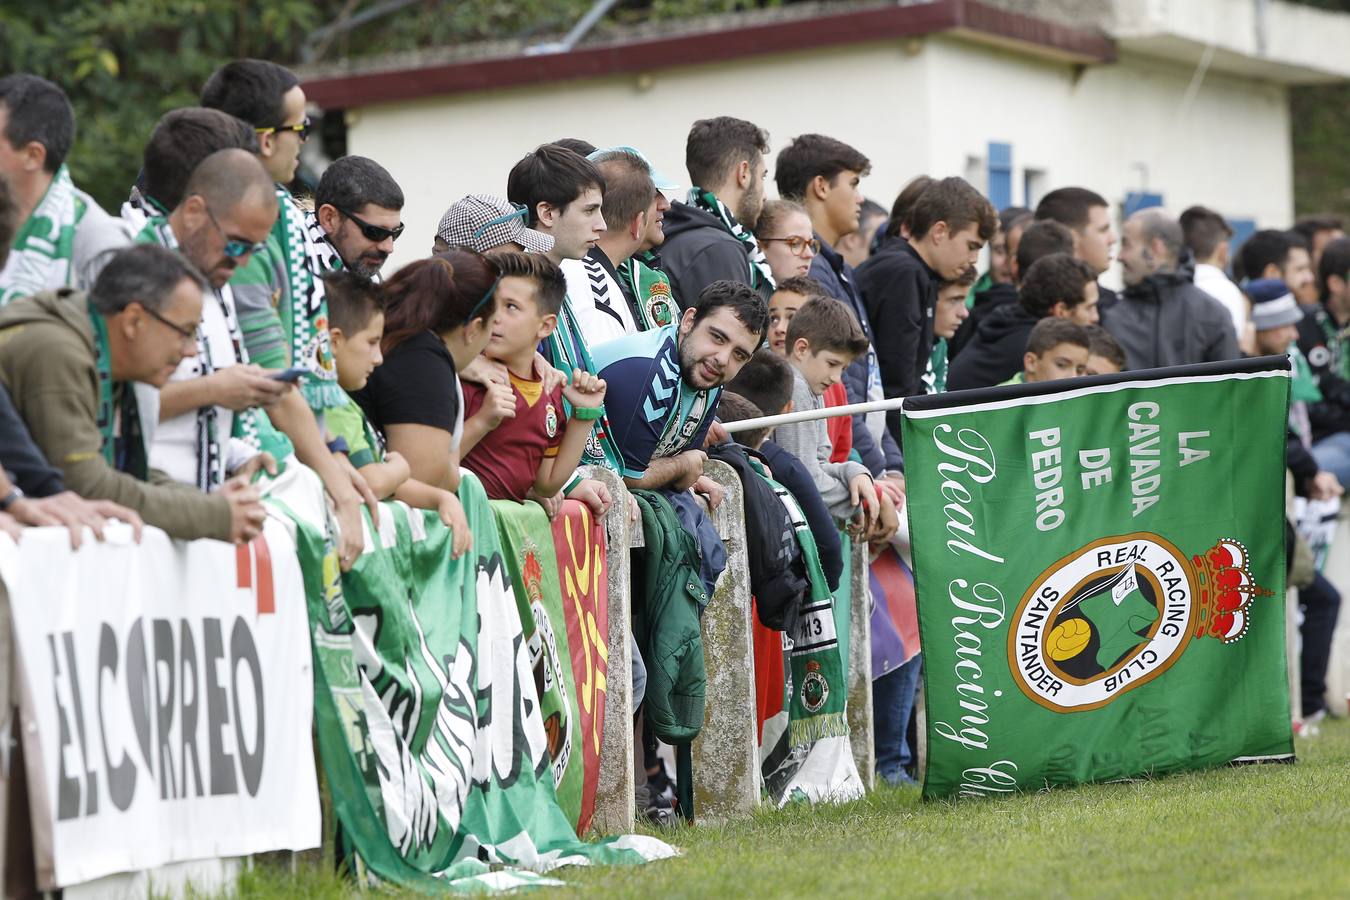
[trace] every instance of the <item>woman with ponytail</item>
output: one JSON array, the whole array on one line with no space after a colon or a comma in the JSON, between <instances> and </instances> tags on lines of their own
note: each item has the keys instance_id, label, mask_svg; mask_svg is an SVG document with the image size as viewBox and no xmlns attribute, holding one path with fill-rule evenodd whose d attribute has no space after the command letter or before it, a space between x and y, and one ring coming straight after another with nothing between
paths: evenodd
<instances>
[{"instance_id":1,"label":"woman with ponytail","mask_svg":"<svg viewBox=\"0 0 1350 900\"><path fill-rule=\"evenodd\" d=\"M405 266L382 286L385 308L385 330L381 348L385 361L373 371L365 388L354 395L373 426L384 434L388 449L403 455L415 480L452 491L459 489L458 439L463 427L463 398L457 374L480 354L490 337L491 323L496 310L495 292L500 270L491 260L468 248L455 247Z\"/></svg>"}]
</instances>

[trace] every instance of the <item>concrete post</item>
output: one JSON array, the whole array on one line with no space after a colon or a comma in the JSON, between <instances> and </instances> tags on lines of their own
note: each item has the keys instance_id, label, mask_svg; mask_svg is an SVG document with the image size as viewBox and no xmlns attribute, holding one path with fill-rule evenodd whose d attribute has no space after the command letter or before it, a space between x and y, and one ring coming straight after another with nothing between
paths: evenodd
<instances>
[{"instance_id":1,"label":"concrete post","mask_svg":"<svg viewBox=\"0 0 1350 900\"><path fill-rule=\"evenodd\" d=\"M870 591L869 552L866 541L855 541L852 546L849 561L849 575L851 582L849 653L847 677L847 712L853 756L864 787L870 791L875 782L875 751L873 735L873 709L870 622L872 599Z\"/></svg>"},{"instance_id":2,"label":"concrete post","mask_svg":"<svg viewBox=\"0 0 1350 900\"><path fill-rule=\"evenodd\" d=\"M606 538L608 636L605 713L599 773L592 828L607 834L629 834L634 828L634 762L632 689L630 552L636 532L637 545L641 545L641 526L631 526L629 497L623 482L614 472L595 466L590 476L606 485L614 503L604 519Z\"/></svg>"},{"instance_id":3,"label":"concrete post","mask_svg":"<svg viewBox=\"0 0 1350 900\"><path fill-rule=\"evenodd\" d=\"M722 502L710 516L726 547L728 561L701 622L707 678L705 720L700 736L692 743L695 817L702 824L752 813L759 805L760 796L749 578L743 514L743 490L735 470L725 464L709 460L704 473L725 490Z\"/></svg>"},{"instance_id":4,"label":"concrete post","mask_svg":"<svg viewBox=\"0 0 1350 900\"><path fill-rule=\"evenodd\" d=\"M1338 523L1336 535L1328 554L1323 574L1342 595L1342 610L1337 620L1327 674L1327 700L1330 714L1343 717L1350 713L1350 600L1344 599L1350 596L1350 523L1345 520L1350 503L1342 505L1342 518Z\"/></svg>"}]
</instances>

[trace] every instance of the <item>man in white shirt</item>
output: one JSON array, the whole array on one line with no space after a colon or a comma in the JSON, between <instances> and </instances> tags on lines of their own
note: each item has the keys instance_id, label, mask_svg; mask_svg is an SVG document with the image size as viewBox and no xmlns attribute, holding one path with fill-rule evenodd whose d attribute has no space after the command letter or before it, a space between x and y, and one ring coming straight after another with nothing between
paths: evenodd
<instances>
[{"instance_id":1,"label":"man in white shirt","mask_svg":"<svg viewBox=\"0 0 1350 900\"><path fill-rule=\"evenodd\" d=\"M1233 235L1233 231L1221 214L1202 206L1193 206L1184 211L1180 218L1185 243L1195 259L1193 282L1196 286L1220 302L1230 314L1239 344L1246 351L1255 339L1250 324L1250 303L1226 272L1229 262L1229 241Z\"/></svg>"}]
</instances>

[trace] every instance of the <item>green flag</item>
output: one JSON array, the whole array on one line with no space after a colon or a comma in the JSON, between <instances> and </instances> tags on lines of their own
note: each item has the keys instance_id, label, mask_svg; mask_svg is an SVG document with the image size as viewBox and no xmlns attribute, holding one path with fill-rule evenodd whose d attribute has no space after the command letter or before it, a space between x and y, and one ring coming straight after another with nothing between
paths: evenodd
<instances>
[{"instance_id":1,"label":"green flag","mask_svg":"<svg viewBox=\"0 0 1350 900\"><path fill-rule=\"evenodd\" d=\"M1284 358L1258 359L907 399L904 414L908 507L922 645L927 726L925 797L973 796L1293 756L1284 652L1284 455L1290 367Z\"/></svg>"},{"instance_id":2,"label":"green flag","mask_svg":"<svg viewBox=\"0 0 1350 900\"><path fill-rule=\"evenodd\" d=\"M465 472L459 493L473 536L473 549L456 560L450 558L451 534L434 514L395 503L381 504L381 526L351 571L339 577L335 550L326 535L322 489L270 499L294 520L311 621L315 669L315 717L321 754L340 828L339 855L351 868L397 884L428 890L506 888L540 882L538 874L566 864L637 863L674 854L673 849L653 838L629 835L593 843L579 841L555 794L553 768L524 633L488 502L476 478Z\"/></svg>"}]
</instances>

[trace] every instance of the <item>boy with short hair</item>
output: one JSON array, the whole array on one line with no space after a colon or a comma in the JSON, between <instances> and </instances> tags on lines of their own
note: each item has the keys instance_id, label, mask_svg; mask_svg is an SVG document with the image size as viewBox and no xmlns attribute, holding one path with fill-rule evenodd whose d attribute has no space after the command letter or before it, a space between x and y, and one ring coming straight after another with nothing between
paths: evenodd
<instances>
[{"instance_id":1,"label":"boy with short hair","mask_svg":"<svg viewBox=\"0 0 1350 900\"><path fill-rule=\"evenodd\" d=\"M733 435L735 441L760 452L776 479L791 492L803 510L816 540L822 566L831 590L836 590L843 570L842 546L830 514L821 497L810 472L798 458L768 437L769 431L754 430ZM782 414L792 410L793 370L785 358L766 348L757 352L726 389L719 404L718 415L723 422L732 422L754 417Z\"/></svg>"},{"instance_id":2,"label":"boy with short hair","mask_svg":"<svg viewBox=\"0 0 1350 900\"><path fill-rule=\"evenodd\" d=\"M379 499L395 498L415 508L437 511L444 524L453 531L452 556L457 557L471 546L471 534L457 494L410 478L409 463L396 451L385 451L384 442L350 394L364 388L373 370L383 362L381 349L384 327L383 299L378 285L351 270L339 270L323 277L329 316L329 336L339 384L348 394L348 403L325 412L325 425L349 459Z\"/></svg>"},{"instance_id":3,"label":"boy with short hair","mask_svg":"<svg viewBox=\"0 0 1350 900\"><path fill-rule=\"evenodd\" d=\"M779 282L769 300L769 313L770 321L767 341L769 349L783 356L787 356L786 336L790 321L799 309L812 298L829 296L823 285L813 277L800 275Z\"/></svg>"},{"instance_id":4,"label":"boy with short hair","mask_svg":"<svg viewBox=\"0 0 1350 900\"><path fill-rule=\"evenodd\" d=\"M580 463L591 429L604 413L605 381L580 369L573 369L570 385L546 391L536 372L534 359L538 344L554 332L566 293L566 279L558 265L542 255L502 252L492 255L502 274L496 288L497 312L484 356L507 366L510 388L497 384L487 386L464 383L466 421L461 444L462 464L478 475L489 498L524 501L531 492L545 501L561 492ZM562 400L573 406L572 416L567 418Z\"/></svg>"},{"instance_id":5,"label":"boy with short hair","mask_svg":"<svg viewBox=\"0 0 1350 900\"><path fill-rule=\"evenodd\" d=\"M788 362L792 365L794 380L792 402L797 411L818 410L824 407L822 396L831 385L839 383L844 369L858 356L867 351L868 342L852 312L838 300L819 296L805 303L792 319L786 338ZM830 462L831 448L824 420L780 425L773 434L776 442L799 459L806 466L832 515L841 520L851 519L861 503L865 530L870 530L876 521L879 505L870 474L862 464L852 461Z\"/></svg>"},{"instance_id":6,"label":"boy with short hair","mask_svg":"<svg viewBox=\"0 0 1350 900\"><path fill-rule=\"evenodd\" d=\"M1036 383L1084 375L1089 355L1090 342L1085 329L1071 320L1054 316L1049 316L1040 320L1031 331L1023 358L1023 371L1003 384Z\"/></svg>"},{"instance_id":7,"label":"boy with short hair","mask_svg":"<svg viewBox=\"0 0 1350 900\"><path fill-rule=\"evenodd\" d=\"M1084 375L1098 375L1119 373L1125 369L1126 357L1123 349L1115 339L1101 325L1092 325L1085 328L1089 341L1089 355Z\"/></svg>"},{"instance_id":8,"label":"boy with short hair","mask_svg":"<svg viewBox=\"0 0 1350 900\"><path fill-rule=\"evenodd\" d=\"M927 393L945 393L949 358L949 342L956 334L961 325L970 315L970 307L965 303L970 290L975 283L977 274L975 268L970 268L954 279L944 281L939 287L934 316L934 332L935 340L924 382Z\"/></svg>"}]
</instances>

